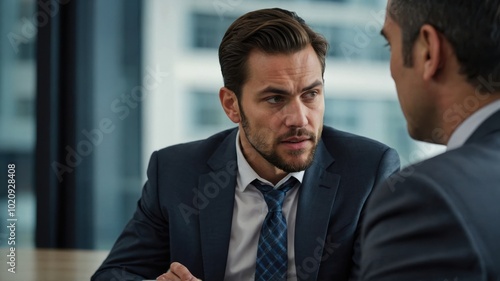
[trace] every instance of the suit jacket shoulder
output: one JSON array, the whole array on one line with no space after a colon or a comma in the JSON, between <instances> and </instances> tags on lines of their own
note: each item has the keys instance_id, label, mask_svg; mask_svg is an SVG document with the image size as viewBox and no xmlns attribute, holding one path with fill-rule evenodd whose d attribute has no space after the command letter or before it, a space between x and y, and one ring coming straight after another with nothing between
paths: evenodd
<instances>
[{"instance_id":1,"label":"suit jacket shoulder","mask_svg":"<svg viewBox=\"0 0 500 281\"><path fill-rule=\"evenodd\" d=\"M337 173L344 175L342 176L371 177L376 185L380 183L390 175L399 170L400 160L398 155L395 150L382 143L372 139L342 131L325 126L323 131L322 138L328 152L335 158ZM348 171L356 171L355 173Z\"/></svg>"},{"instance_id":2,"label":"suit jacket shoulder","mask_svg":"<svg viewBox=\"0 0 500 281\"><path fill-rule=\"evenodd\" d=\"M340 149L346 148L351 149L362 152L366 152L374 150L379 151L387 150L389 147L382 143L372 139L354 134L335 129L328 126L324 126L322 135L322 139L325 143L334 145Z\"/></svg>"},{"instance_id":3,"label":"suit jacket shoulder","mask_svg":"<svg viewBox=\"0 0 500 281\"><path fill-rule=\"evenodd\" d=\"M160 161L177 162L177 164L186 163L205 164L216 151L221 148L222 142L227 142L226 146L222 148L228 150L229 155L233 155L235 160L236 154L231 154L230 150L235 147L235 140L237 129L232 128L213 135L205 139L169 146L157 151L158 157ZM235 138L228 138L231 134Z\"/></svg>"},{"instance_id":4,"label":"suit jacket shoulder","mask_svg":"<svg viewBox=\"0 0 500 281\"><path fill-rule=\"evenodd\" d=\"M187 266L194 275L205 280L223 280L231 231L237 168L235 148L237 129L231 129L202 140L168 147L153 153L148 170L148 178L134 216L118 239L109 256L95 275L93 280L108 280L116 271L125 276L154 278L167 270L171 261L178 261ZM394 150L377 142L330 128L324 127L322 138L318 145L313 163L306 171L300 188L295 231L295 259L298 280L348 280L349 276L356 278L359 265L359 222L367 198L375 185L399 168L399 158Z\"/></svg>"},{"instance_id":5,"label":"suit jacket shoulder","mask_svg":"<svg viewBox=\"0 0 500 281\"><path fill-rule=\"evenodd\" d=\"M500 227L492 222L498 220L500 195L500 130L492 130L482 133L480 137L475 137L465 145L422 162L405 168L391 177L374 191L367 207L367 216L363 226L363 280L498 280L500 273L500 244L497 239L500 235Z\"/></svg>"}]
</instances>

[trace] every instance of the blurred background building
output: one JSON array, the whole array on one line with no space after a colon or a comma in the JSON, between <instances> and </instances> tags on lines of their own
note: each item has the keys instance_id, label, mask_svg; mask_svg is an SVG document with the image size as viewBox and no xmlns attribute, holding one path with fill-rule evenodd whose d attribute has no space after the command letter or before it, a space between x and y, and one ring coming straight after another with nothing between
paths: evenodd
<instances>
[{"instance_id":1,"label":"blurred background building","mask_svg":"<svg viewBox=\"0 0 500 281\"><path fill-rule=\"evenodd\" d=\"M18 227L17 232L18 247L59 247L108 249L133 213L144 182L148 158L153 151L172 144L208 137L212 133L235 126L225 115L219 104L218 93L222 83L217 53L217 48L226 29L237 17L249 11L262 8L279 7L295 11L330 42L325 78L326 108L324 124L376 139L397 149L404 166L441 152L444 148L415 142L409 138L389 70L389 51L379 33L384 21L385 0L268 1L232 0L195 0L185 1L163 0L5 0L0 3L0 166L2 182L7 183L7 164L15 162ZM7 218L7 187L0 189L0 219L5 222ZM0 247L6 247L7 230L0 228Z\"/></svg>"}]
</instances>

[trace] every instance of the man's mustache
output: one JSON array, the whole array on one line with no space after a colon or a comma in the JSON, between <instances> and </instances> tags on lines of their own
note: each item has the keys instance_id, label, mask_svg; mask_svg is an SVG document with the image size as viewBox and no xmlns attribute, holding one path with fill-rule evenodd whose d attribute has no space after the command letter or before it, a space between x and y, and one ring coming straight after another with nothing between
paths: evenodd
<instances>
[{"instance_id":1,"label":"man's mustache","mask_svg":"<svg viewBox=\"0 0 500 281\"><path fill-rule=\"evenodd\" d=\"M283 135L278 138L278 139L280 142L288 138L295 137L304 137L304 136L308 137L312 140L316 140L316 136L314 132L308 131L307 129L301 128L297 128L299 129L291 129L290 131Z\"/></svg>"}]
</instances>

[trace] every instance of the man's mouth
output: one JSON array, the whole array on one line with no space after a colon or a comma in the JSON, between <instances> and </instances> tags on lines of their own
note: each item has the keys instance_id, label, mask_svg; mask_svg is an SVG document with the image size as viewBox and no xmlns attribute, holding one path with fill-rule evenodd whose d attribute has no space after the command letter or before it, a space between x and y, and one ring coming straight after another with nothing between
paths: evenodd
<instances>
[{"instance_id":1,"label":"man's mouth","mask_svg":"<svg viewBox=\"0 0 500 281\"><path fill-rule=\"evenodd\" d=\"M298 151L296 150L304 150L309 148L310 146L311 137L307 136L303 136L297 137L298 136L294 137L289 137L284 139L280 142L286 149Z\"/></svg>"},{"instance_id":2,"label":"man's mouth","mask_svg":"<svg viewBox=\"0 0 500 281\"><path fill-rule=\"evenodd\" d=\"M301 137L290 137L283 140L282 141L282 142L293 143L298 143L306 141L309 141L311 138L307 136L303 136Z\"/></svg>"}]
</instances>

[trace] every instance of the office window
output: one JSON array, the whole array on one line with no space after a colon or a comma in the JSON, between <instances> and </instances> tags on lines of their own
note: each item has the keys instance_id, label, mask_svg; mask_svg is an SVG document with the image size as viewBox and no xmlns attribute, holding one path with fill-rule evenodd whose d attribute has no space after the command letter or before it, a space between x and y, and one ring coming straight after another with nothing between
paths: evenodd
<instances>
[{"instance_id":1,"label":"office window","mask_svg":"<svg viewBox=\"0 0 500 281\"><path fill-rule=\"evenodd\" d=\"M378 34L380 30L376 29L376 25L366 27L354 25L344 25L340 26L329 24L312 24L313 29L325 36L330 45L328 55L332 57L348 61L388 61L390 57L389 49L385 47L386 41Z\"/></svg>"},{"instance_id":2,"label":"office window","mask_svg":"<svg viewBox=\"0 0 500 281\"><path fill-rule=\"evenodd\" d=\"M328 56L335 57L340 57L343 55L341 51L338 47L349 35L349 33L346 28L341 27L330 24L314 24L310 26L317 32L323 35L329 43Z\"/></svg>"},{"instance_id":3,"label":"office window","mask_svg":"<svg viewBox=\"0 0 500 281\"><path fill-rule=\"evenodd\" d=\"M225 30L236 17L253 10L271 7L268 1L227 1L195 0L180 1L168 0L148 1L145 20L151 28L145 40L146 48L145 54L150 54L145 64L158 64L171 74L172 82L153 92L144 112L150 125L144 136L146 140L143 159L147 159L151 152L166 146L208 137L212 133L235 126L225 115L221 107L216 93L223 84L219 66L217 50ZM412 163L440 152L432 149L421 149L421 144L412 140L408 135L405 120L401 112L394 86L389 73L389 61L390 53L380 33L384 20L385 0L351 0L341 1L298 0L273 2L272 6L295 11L318 32L323 34L331 44L325 72L325 86L326 100L325 123L343 130L373 138L392 146L400 153L403 164ZM213 3L225 4L216 8ZM165 130L165 124L169 124L169 130ZM423 156L418 159L412 155Z\"/></svg>"},{"instance_id":4,"label":"office window","mask_svg":"<svg viewBox=\"0 0 500 281\"><path fill-rule=\"evenodd\" d=\"M191 93L189 104L192 105L190 128L190 135L194 138L203 138L222 130L237 126L237 124L232 123L223 110L217 93L213 93L195 90Z\"/></svg>"},{"instance_id":5,"label":"office window","mask_svg":"<svg viewBox=\"0 0 500 281\"><path fill-rule=\"evenodd\" d=\"M385 7L385 5L387 1L385 0L307 0L305 1L314 2L328 2L335 3L352 4L356 4L361 6L380 7Z\"/></svg>"},{"instance_id":6,"label":"office window","mask_svg":"<svg viewBox=\"0 0 500 281\"><path fill-rule=\"evenodd\" d=\"M7 178L7 164L15 164L15 218L17 218L16 227L16 247L20 248L33 246L35 219L34 178L33 171L34 165L35 123L34 105L35 101L35 86L36 64L34 49L36 41L36 29L33 29L33 16L36 9L34 0L24 0L20 1L0 1L0 33L2 37L0 41L0 171L1 182L5 183L0 190L0 220L6 223L8 217ZM7 247L8 228L2 227L0 231L0 247Z\"/></svg>"},{"instance_id":7,"label":"office window","mask_svg":"<svg viewBox=\"0 0 500 281\"><path fill-rule=\"evenodd\" d=\"M214 14L203 13L199 12L195 12L192 14L193 30L190 34L193 36L192 43L193 47L198 48L202 48L217 49L221 41L225 31L236 18L227 16L220 17L216 14L214 9Z\"/></svg>"},{"instance_id":8,"label":"office window","mask_svg":"<svg viewBox=\"0 0 500 281\"><path fill-rule=\"evenodd\" d=\"M98 128L107 117L116 127L112 133L106 134L102 142L96 149L92 160L94 177L92 182L94 206L93 216L94 226L94 236L93 247L100 249L109 249L112 245L135 210L136 203L140 196L145 172L141 161L142 133L142 109L150 79L154 79L146 66L142 66L142 0L110 0L104 1L94 0L95 10L95 23L92 32L95 36L94 49L95 58L92 76L94 83L92 90L92 97L94 101L92 119L87 128Z\"/></svg>"},{"instance_id":9,"label":"office window","mask_svg":"<svg viewBox=\"0 0 500 281\"><path fill-rule=\"evenodd\" d=\"M311 2L328 2L341 3L345 3L350 1L348 0L311 0Z\"/></svg>"},{"instance_id":10,"label":"office window","mask_svg":"<svg viewBox=\"0 0 500 281\"><path fill-rule=\"evenodd\" d=\"M354 25L339 25L328 22L320 24L311 23L311 27L317 32L321 33L326 38L330 45L328 55L333 57L347 60L384 61L389 60L390 53L388 49L384 47L385 43L384 39L379 34L379 27L376 25L358 26ZM205 12L196 12L191 14L192 22L192 41L191 45L195 48L217 50L225 32L230 25L236 18L226 15L221 17L213 10Z\"/></svg>"},{"instance_id":11,"label":"office window","mask_svg":"<svg viewBox=\"0 0 500 281\"><path fill-rule=\"evenodd\" d=\"M227 118L221 109L221 106L218 98L216 94L206 93L197 91L192 94L193 96L193 102L196 108L193 112L195 117L193 125L196 127L213 126L220 126L224 124Z\"/></svg>"},{"instance_id":12,"label":"office window","mask_svg":"<svg viewBox=\"0 0 500 281\"><path fill-rule=\"evenodd\" d=\"M141 159L142 102L146 99L147 90L155 84L154 68L143 67L141 57L142 1L136 0L88 0L84 1L50 1L55 7L46 24L39 26L37 48L37 121L36 166L37 212L36 247L99 249L109 249L131 216L141 192L144 172ZM39 6L39 13L43 13L43 7Z\"/></svg>"},{"instance_id":13,"label":"office window","mask_svg":"<svg viewBox=\"0 0 500 281\"><path fill-rule=\"evenodd\" d=\"M400 155L401 160L403 167L420 159L416 157L425 157L426 153L435 154L441 150L431 147L419 145L408 136L405 118L401 111L397 100L383 99L357 99L335 98L325 98L325 105L326 108L324 121L326 125L329 125L338 129L375 139L396 149Z\"/></svg>"}]
</instances>

